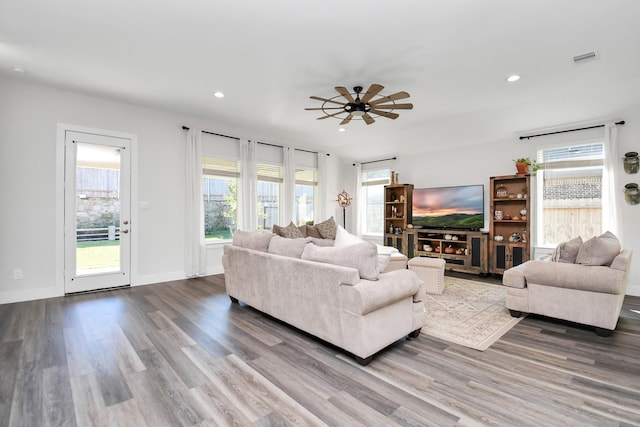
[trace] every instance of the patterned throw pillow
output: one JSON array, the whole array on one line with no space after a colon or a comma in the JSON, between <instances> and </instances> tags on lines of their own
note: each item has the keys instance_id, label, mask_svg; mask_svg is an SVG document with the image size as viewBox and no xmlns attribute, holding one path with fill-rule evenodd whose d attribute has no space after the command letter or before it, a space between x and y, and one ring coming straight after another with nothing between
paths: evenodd
<instances>
[{"instance_id":1,"label":"patterned throw pillow","mask_svg":"<svg viewBox=\"0 0 640 427\"><path fill-rule=\"evenodd\" d=\"M322 236L318 230L316 226L308 225L306 225L306 236L309 237L315 238L322 239Z\"/></svg>"},{"instance_id":2,"label":"patterned throw pillow","mask_svg":"<svg viewBox=\"0 0 640 427\"><path fill-rule=\"evenodd\" d=\"M281 233L282 237L289 238L304 238L305 236L295 224L291 221L289 225L283 228L280 228Z\"/></svg>"},{"instance_id":3,"label":"patterned throw pillow","mask_svg":"<svg viewBox=\"0 0 640 427\"><path fill-rule=\"evenodd\" d=\"M327 220L315 225L316 229L318 230L320 234L323 239L335 239L337 230L337 225L332 215L328 220Z\"/></svg>"}]
</instances>

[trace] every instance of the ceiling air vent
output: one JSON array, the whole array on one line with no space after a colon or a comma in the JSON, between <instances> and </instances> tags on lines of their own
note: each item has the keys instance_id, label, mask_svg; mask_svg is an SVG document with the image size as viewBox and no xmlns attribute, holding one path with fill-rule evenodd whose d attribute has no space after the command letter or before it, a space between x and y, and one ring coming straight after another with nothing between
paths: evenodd
<instances>
[{"instance_id":1,"label":"ceiling air vent","mask_svg":"<svg viewBox=\"0 0 640 427\"><path fill-rule=\"evenodd\" d=\"M580 55L574 56L573 59L574 63L578 64L580 63L598 59L598 56L597 51L592 51Z\"/></svg>"}]
</instances>

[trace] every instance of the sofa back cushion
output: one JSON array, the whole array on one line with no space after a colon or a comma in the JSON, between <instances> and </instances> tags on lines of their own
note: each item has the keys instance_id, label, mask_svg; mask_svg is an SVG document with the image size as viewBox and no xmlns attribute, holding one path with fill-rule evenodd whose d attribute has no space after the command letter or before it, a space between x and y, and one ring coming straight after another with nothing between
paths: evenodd
<instances>
[{"instance_id":1,"label":"sofa back cushion","mask_svg":"<svg viewBox=\"0 0 640 427\"><path fill-rule=\"evenodd\" d=\"M305 245L311 242L311 238L287 238L275 235L271 239L268 248L268 253L279 255L296 258L301 258Z\"/></svg>"},{"instance_id":2,"label":"sofa back cushion","mask_svg":"<svg viewBox=\"0 0 640 427\"><path fill-rule=\"evenodd\" d=\"M364 242L364 240L357 236L350 233L340 225L338 223L337 227L334 247L344 247ZM377 254L377 269L378 273L384 272L389 264L391 259L391 251L386 251L382 245L376 245Z\"/></svg>"},{"instance_id":3,"label":"sofa back cushion","mask_svg":"<svg viewBox=\"0 0 640 427\"><path fill-rule=\"evenodd\" d=\"M263 252L268 252L269 244L274 234L269 231L264 230L246 231L239 230L234 233L233 240L233 245L248 249L257 250Z\"/></svg>"},{"instance_id":4,"label":"sofa back cushion","mask_svg":"<svg viewBox=\"0 0 640 427\"><path fill-rule=\"evenodd\" d=\"M551 256L551 260L555 262L570 263L572 264L576 262L577 256L583 244L583 239L579 236L566 242L560 243L555 249Z\"/></svg>"},{"instance_id":5,"label":"sofa back cushion","mask_svg":"<svg viewBox=\"0 0 640 427\"><path fill-rule=\"evenodd\" d=\"M595 266L610 266L615 257L620 253L621 249L620 243L616 236L608 231L599 236L596 236L584 242L577 255L576 260L576 264Z\"/></svg>"},{"instance_id":6,"label":"sofa back cushion","mask_svg":"<svg viewBox=\"0 0 640 427\"><path fill-rule=\"evenodd\" d=\"M312 244L305 246L301 258L307 260L326 263L354 268L358 270L360 278L368 280L378 280L377 259L377 249L375 243L369 242L363 242L358 244L342 247L322 247Z\"/></svg>"}]
</instances>

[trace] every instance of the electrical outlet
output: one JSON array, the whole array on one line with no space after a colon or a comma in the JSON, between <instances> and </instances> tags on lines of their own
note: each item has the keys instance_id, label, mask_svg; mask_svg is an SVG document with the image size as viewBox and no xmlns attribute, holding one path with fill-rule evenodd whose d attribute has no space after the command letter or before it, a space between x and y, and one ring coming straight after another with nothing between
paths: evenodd
<instances>
[{"instance_id":1,"label":"electrical outlet","mask_svg":"<svg viewBox=\"0 0 640 427\"><path fill-rule=\"evenodd\" d=\"M13 279L18 280L24 279L23 278L23 270L19 268L15 268L13 272Z\"/></svg>"}]
</instances>

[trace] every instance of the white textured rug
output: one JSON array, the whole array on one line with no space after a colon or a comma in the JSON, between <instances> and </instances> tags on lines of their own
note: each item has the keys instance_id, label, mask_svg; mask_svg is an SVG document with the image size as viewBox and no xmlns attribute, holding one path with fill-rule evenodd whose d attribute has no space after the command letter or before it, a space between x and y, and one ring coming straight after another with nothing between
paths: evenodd
<instances>
[{"instance_id":1,"label":"white textured rug","mask_svg":"<svg viewBox=\"0 0 640 427\"><path fill-rule=\"evenodd\" d=\"M523 318L513 318L505 306L506 289L504 286L445 276L445 289L442 295L427 294L425 305L425 324L422 329L422 333L478 350L484 351Z\"/></svg>"}]
</instances>

